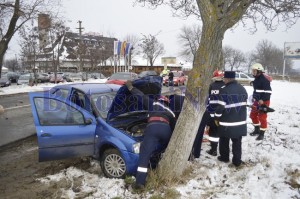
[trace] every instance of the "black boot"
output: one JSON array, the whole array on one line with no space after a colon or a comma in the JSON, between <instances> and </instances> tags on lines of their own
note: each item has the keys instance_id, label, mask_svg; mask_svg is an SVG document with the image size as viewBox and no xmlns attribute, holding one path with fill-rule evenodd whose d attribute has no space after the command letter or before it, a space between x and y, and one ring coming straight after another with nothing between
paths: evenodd
<instances>
[{"instance_id":1,"label":"black boot","mask_svg":"<svg viewBox=\"0 0 300 199\"><path fill-rule=\"evenodd\" d=\"M252 136L255 136L260 134L260 126L255 126L255 128L253 132L249 134Z\"/></svg>"},{"instance_id":2,"label":"black boot","mask_svg":"<svg viewBox=\"0 0 300 199\"><path fill-rule=\"evenodd\" d=\"M263 140L264 139L264 135L265 131L260 130L259 135L256 139L257 140Z\"/></svg>"},{"instance_id":3,"label":"black boot","mask_svg":"<svg viewBox=\"0 0 300 199\"><path fill-rule=\"evenodd\" d=\"M207 153L213 156L217 156L217 150L218 142L210 142L211 145L211 149L206 151Z\"/></svg>"}]
</instances>

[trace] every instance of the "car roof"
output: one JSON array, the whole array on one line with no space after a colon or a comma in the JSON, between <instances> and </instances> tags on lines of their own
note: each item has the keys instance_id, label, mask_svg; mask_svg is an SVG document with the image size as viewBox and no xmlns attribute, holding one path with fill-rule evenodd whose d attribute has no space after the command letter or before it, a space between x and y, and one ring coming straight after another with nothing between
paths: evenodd
<instances>
[{"instance_id":1,"label":"car roof","mask_svg":"<svg viewBox=\"0 0 300 199\"><path fill-rule=\"evenodd\" d=\"M107 92L116 91L120 88L120 86L115 84L95 83L75 83L77 84L73 84L59 85L54 88L65 89L76 88L74 89L80 90L85 93L93 94L94 93L99 93L99 91L103 92Z\"/></svg>"}]
</instances>

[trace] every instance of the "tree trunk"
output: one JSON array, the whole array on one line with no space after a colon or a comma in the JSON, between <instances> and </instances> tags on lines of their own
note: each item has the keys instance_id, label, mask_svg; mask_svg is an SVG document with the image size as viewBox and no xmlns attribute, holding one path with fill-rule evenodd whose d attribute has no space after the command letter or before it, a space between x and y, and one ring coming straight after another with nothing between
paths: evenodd
<instances>
[{"instance_id":1,"label":"tree trunk","mask_svg":"<svg viewBox=\"0 0 300 199\"><path fill-rule=\"evenodd\" d=\"M20 16L19 17L20 4L20 0L15 0L15 5L14 12L10 21L10 23L8 27L8 29L6 33L0 42L0 76L1 78L2 68L3 62L5 53L8 48L8 45L11 39L15 32L15 28L18 20Z\"/></svg>"},{"instance_id":2,"label":"tree trunk","mask_svg":"<svg viewBox=\"0 0 300 199\"><path fill-rule=\"evenodd\" d=\"M161 179L165 181L180 177L186 167L188 158L192 149L193 143L203 114L205 110L206 101L209 85L211 82L212 73L215 68L222 68L222 42L225 31L224 31L218 27L223 27L216 21L212 21L212 23L203 25L201 41L193 64L193 68L189 76L184 104L173 134L163 158L159 165L159 174Z\"/></svg>"}]
</instances>

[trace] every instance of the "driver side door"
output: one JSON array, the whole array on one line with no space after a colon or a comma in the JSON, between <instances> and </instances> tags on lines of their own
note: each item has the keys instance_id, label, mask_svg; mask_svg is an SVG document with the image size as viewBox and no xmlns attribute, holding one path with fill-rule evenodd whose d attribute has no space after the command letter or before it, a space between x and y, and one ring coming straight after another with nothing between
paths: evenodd
<instances>
[{"instance_id":1,"label":"driver side door","mask_svg":"<svg viewBox=\"0 0 300 199\"><path fill-rule=\"evenodd\" d=\"M66 100L54 97L48 96L42 93L30 93L29 95L32 111L35 126L38 140L39 161L55 160L83 156L90 156L94 154L94 147L96 123L95 117L90 113L82 108Z\"/></svg>"}]
</instances>

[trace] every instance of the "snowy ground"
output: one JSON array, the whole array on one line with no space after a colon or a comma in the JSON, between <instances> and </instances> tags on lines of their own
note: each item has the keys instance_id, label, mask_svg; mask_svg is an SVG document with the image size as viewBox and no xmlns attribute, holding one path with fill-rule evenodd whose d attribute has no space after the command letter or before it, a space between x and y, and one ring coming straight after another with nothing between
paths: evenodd
<instances>
[{"instance_id":1,"label":"snowy ground","mask_svg":"<svg viewBox=\"0 0 300 199\"><path fill-rule=\"evenodd\" d=\"M179 191L181 199L217 198L224 199L238 199L242 198L285 199L291 198L300 199L300 153L300 132L299 128L300 124L300 91L299 93L300 84L280 81L273 81L271 85L273 90L271 101L271 105L276 111L268 114L269 127L264 140L261 142L256 142L255 137L247 136L243 138L243 152L242 159L246 162L246 166L240 169L229 167L229 163L225 163L219 162L216 158L205 154L205 152L208 147L208 143L204 143L201 157L190 163L193 169L192 173L194 177L188 180L186 184L170 188ZM123 198L149 198L153 195L163 195L154 191L141 194L143 195L134 194L128 189L123 180L113 179L108 179L91 173L85 170L80 170L74 167L70 167L54 175L50 175L45 178L37 179L42 183L54 183L57 181L66 180L71 182L81 180L81 184L76 183L76 189L73 188L60 190L63 194L62 198L112 198L116 197ZM41 89L41 87L49 87L54 85L47 84L40 87L4 88L0 88L0 95L5 94ZM91 161L91 167L97 169L99 166L96 161ZM248 132L251 132L253 128L249 119ZM252 87L246 87L247 91L252 94Z\"/></svg>"}]
</instances>

